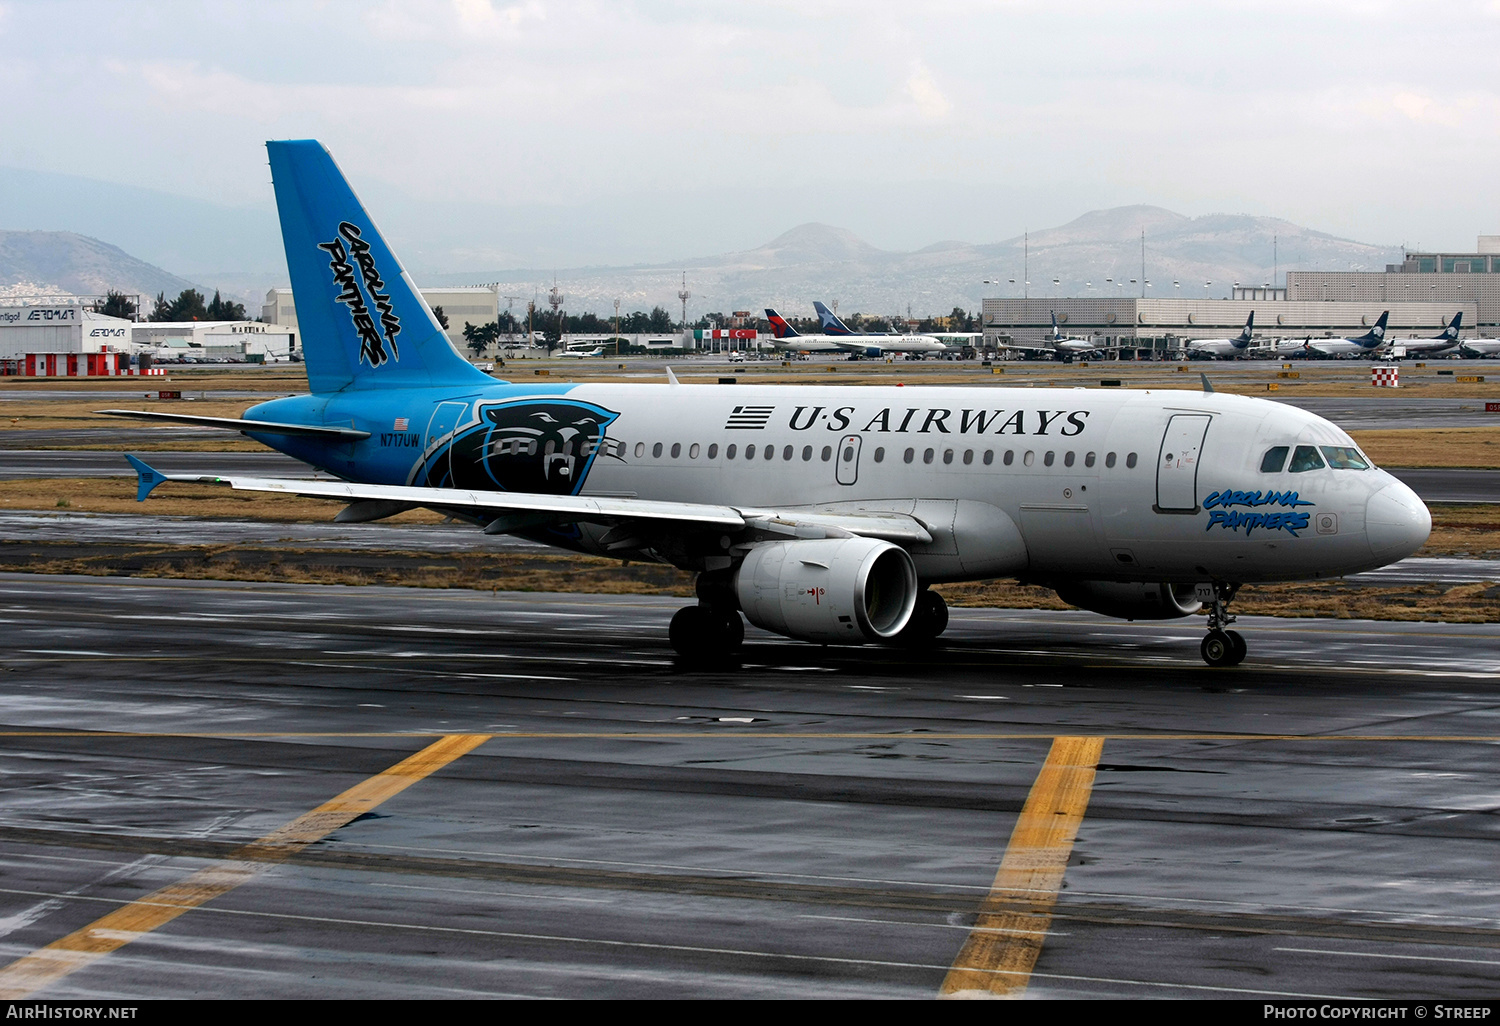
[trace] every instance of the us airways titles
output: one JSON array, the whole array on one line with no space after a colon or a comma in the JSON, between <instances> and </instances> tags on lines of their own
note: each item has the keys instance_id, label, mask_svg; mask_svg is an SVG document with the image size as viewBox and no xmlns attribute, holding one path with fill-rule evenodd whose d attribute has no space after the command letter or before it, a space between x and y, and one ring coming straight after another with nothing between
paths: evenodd
<instances>
[{"instance_id":1,"label":"us airways titles","mask_svg":"<svg viewBox=\"0 0 1500 1026\"><path fill-rule=\"evenodd\" d=\"M1064 437L1076 436L1084 430L1090 410L1045 410L955 409L912 407L885 407L868 419L853 406L830 409L820 406L798 406L791 414L788 425L793 431L807 431L820 425L832 432L844 432L864 420L864 427L853 428L862 433L1047 435L1053 432Z\"/></svg>"}]
</instances>

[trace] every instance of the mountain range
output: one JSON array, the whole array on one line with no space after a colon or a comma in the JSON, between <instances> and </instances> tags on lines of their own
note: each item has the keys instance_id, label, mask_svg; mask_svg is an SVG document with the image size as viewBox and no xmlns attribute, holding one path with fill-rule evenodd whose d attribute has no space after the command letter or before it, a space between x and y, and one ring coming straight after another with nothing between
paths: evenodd
<instances>
[{"instance_id":1,"label":"mountain range","mask_svg":"<svg viewBox=\"0 0 1500 1026\"><path fill-rule=\"evenodd\" d=\"M1090 212L1064 225L987 245L945 240L915 251L882 250L844 229L819 223L802 224L753 249L668 263L553 269L478 270L417 276L421 285L496 284L518 312L532 299L542 302L555 279L570 312L610 313L617 297L625 311L662 306L677 315L679 289L690 291L689 316L773 306L792 316L810 316L812 300L836 301L844 312L942 314L957 306L975 310L986 296L1138 295L1221 298L1235 282L1266 284L1290 269L1380 270L1401 259L1401 247L1374 245L1340 238L1274 218L1220 214L1191 217L1153 206L1130 206ZM133 256L117 246L74 231L0 230L0 297L30 290L94 295L110 289L152 296L196 286L210 295L215 288L257 310L266 288L287 284L284 271L219 273L202 285Z\"/></svg>"}]
</instances>

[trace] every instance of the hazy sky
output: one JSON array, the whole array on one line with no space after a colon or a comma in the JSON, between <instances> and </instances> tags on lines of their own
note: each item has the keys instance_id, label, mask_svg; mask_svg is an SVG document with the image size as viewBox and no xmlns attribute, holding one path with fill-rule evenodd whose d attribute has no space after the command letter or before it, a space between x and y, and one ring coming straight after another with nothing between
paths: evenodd
<instances>
[{"instance_id":1,"label":"hazy sky","mask_svg":"<svg viewBox=\"0 0 1500 1026\"><path fill-rule=\"evenodd\" d=\"M948 237L988 243L1106 206L1149 202L1184 213L1268 213L1363 241L1469 249L1477 233L1500 233L1500 1L1442 3L1081 3L985 2L588 3L469 0L375 3L0 2L0 95L5 97L0 164L97 178L236 205L270 206L264 139L311 136L325 141L362 193L399 218L404 210L447 210L461 232L465 203L529 212L523 229L497 246L474 240L475 261L627 262L748 248L808 219L841 225L881 247L911 249Z\"/></svg>"}]
</instances>

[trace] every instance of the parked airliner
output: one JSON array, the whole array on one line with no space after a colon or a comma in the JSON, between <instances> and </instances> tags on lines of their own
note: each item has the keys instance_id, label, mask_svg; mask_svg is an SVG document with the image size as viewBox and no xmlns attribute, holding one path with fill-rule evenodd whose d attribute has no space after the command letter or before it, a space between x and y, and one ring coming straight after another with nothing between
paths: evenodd
<instances>
[{"instance_id":1,"label":"parked airliner","mask_svg":"<svg viewBox=\"0 0 1500 1026\"><path fill-rule=\"evenodd\" d=\"M1012 577L1051 587L1073 605L1130 620L1183 617L1208 608L1201 655L1212 666L1234 665L1246 655L1228 606L1243 583L1331 578L1379 567L1416 552L1430 533L1429 511L1406 485L1374 466L1345 431L1317 416L1284 404L1206 391L1053 388L717 385L631 383L501 382L477 370L455 349L332 158L316 140L267 144L292 287L296 290L310 394L272 399L230 419L121 409L100 412L237 430L341 480L163 475L132 455L142 500L165 481L208 481L243 490L327 498L346 503L336 521L372 521L420 506L497 534L517 534L575 552L668 563L696 573L699 602L676 612L668 632L676 651L697 660L739 647L745 620L768 631L813 643L930 643L947 625L946 605L930 584Z\"/></svg>"},{"instance_id":2,"label":"parked airliner","mask_svg":"<svg viewBox=\"0 0 1500 1026\"><path fill-rule=\"evenodd\" d=\"M772 328L773 338L773 346L778 349L787 349L805 352L840 352L844 349L839 343L824 335L802 335L773 308L765 308L765 314Z\"/></svg>"},{"instance_id":3,"label":"parked airliner","mask_svg":"<svg viewBox=\"0 0 1500 1026\"><path fill-rule=\"evenodd\" d=\"M1021 352L1030 357L1040 355L1056 358L1070 364L1074 359L1100 355L1109 350L1118 349L1118 345L1107 345L1092 336L1074 336L1063 333L1055 311L1051 315L1051 329L1040 344L1030 345L1019 343L1001 343L1000 348Z\"/></svg>"},{"instance_id":4,"label":"parked airliner","mask_svg":"<svg viewBox=\"0 0 1500 1026\"><path fill-rule=\"evenodd\" d=\"M820 302L815 301L814 306L823 329L823 337L834 341L836 345L854 355L875 358L889 354L945 354L950 348L939 340L926 335L903 335L892 333L856 333L841 321L836 314Z\"/></svg>"},{"instance_id":5,"label":"parked airliner","mask_svg":"<svg viewBox=\"0 0 1500 1026\"><path fill-rule=\"evenodd\" d=\"M1195 339L1186 341L1185 345L1189 358L1237 358L1247 355L1253 336L1254 311L1251 311L1241 332L1232 338Z\"/></svg>"},{"instance_id":6,"label":"parked airliner","mask_svg":"<svg viewBox=\"0 0 1500 1026\"><path fill-rule=\"evenodd\" d=\"M1410 338L1394 340L1390 345L1394 348L1403 349L1407 355L1433 356L1449 352L1458 347L1462 316L1461 310L1453 318L1443 331L1437 335L1424 338Z\"/></svg>"},{"instance_id":7,"label":"parked airliner","mask_svg":"<svg viewBox=\"0 0 1500 1026\"><path fill-rule=\"evenodd\" d=\"M1308 339L1305 343L1305 348L1311 353L1323 356L1374 355L1385 343L1386 328L1389 312L1385 311L1380 316L1375 325L1365 334L1355 337L1342 338Z\"/></svg>"}]
</instances>

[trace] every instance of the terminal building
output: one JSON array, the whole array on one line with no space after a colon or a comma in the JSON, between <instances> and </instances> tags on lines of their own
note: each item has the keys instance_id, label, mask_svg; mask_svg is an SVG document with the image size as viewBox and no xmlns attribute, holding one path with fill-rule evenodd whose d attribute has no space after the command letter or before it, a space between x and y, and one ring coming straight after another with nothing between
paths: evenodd
<instances>
[{"instance_id":1,"label":"terminal building","mask_svg":"<svg viewBox=\"0 0 1500 1026\"><path fill-rule=\"evenodd\" d=\"M1500 334L1500 236L1479 236L1475 253L1436 253L1408 252L1401 264L1390 264L1384 272L1287 271L1286 292L1290 300L1387 304L1414 303L1444 304L1455 312L1465 309L1465 329L1472 327L1476 334L1488 336Z\"/></svg>"}]
</instances>

